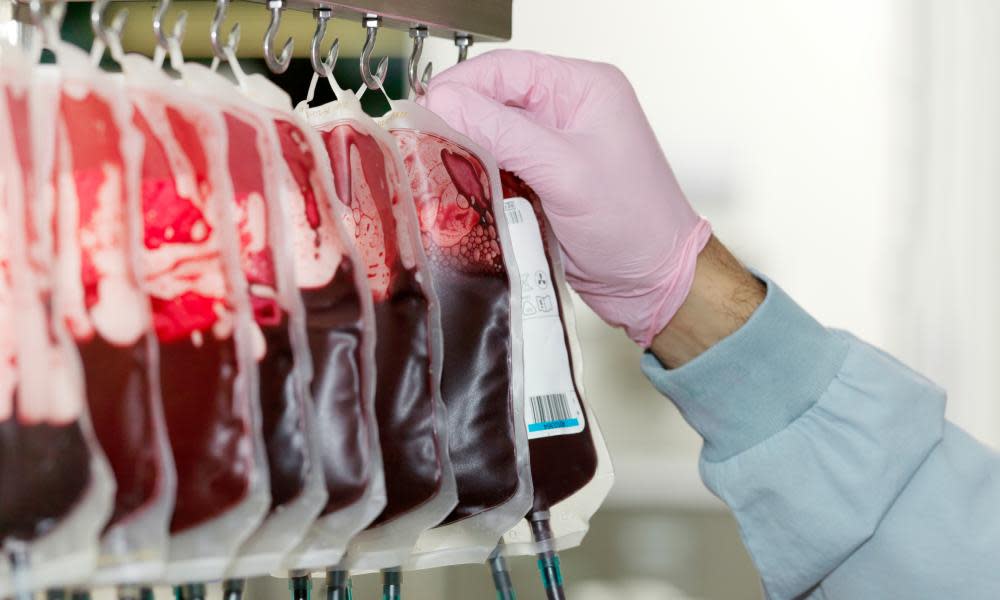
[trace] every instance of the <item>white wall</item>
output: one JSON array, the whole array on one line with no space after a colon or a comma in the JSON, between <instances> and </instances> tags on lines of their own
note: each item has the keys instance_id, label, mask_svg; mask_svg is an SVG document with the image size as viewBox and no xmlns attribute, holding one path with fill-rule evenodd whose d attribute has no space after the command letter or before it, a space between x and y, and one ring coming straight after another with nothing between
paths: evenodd
<instances>
[{"instance_id":1,"label":"white wall","mask_svg":"<svg viewBox=\"0 0 1000 600\"><path fill-rule=\"evenodd\" d=\"M885 342L887 330L880 309L872 310L885 290L883 232L898 173L891 152L900 87L894 68L898 34L890 1L702 0L626 0L612 5L592 0L515 0L514 38L509 46L610 62L622 68L632 80L656 131L694 205L713 220L722 238L751 263L767 271L827 322L848 327L877 342Z\"/></svg>"},{"instance_id":2,"label":"white wall","mask_svg":"<svg viewBox=\"0 0 1000 600\"><path fill-rule=\"evenodd\" d=\"M911 133L912 189L897 221L906 225L900 236L900 284L896 301L902 309L895 317L897 354L949 390L948 417L993 447L1000 446L1000 237L996 234L1000 219L1000 78L1000 4L992 0L922 0L915 15L912 40L915 121Z\"/></svg>"}]
</instances>

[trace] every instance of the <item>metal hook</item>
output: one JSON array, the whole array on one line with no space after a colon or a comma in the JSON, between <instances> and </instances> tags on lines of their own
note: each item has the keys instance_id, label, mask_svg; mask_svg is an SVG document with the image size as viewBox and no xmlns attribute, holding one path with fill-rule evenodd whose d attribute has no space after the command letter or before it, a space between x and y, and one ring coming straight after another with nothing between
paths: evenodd
<instances>
[{"instance_id":1,"label":"metal hook","mask_svg":"<svg viewBox=\"0 0 1000 600\"><path fill-rule=\"evenodd\" d=\"M371 57L376 41L377 31L381 21L381 17L373 14L365 14L362 19L363 26L366 28L366 38L360 59L360 66L363 83L371 90L377 90L381 88L385 78L388 66L388 59L386 56L380 61L374 76L372 74L370 65Z\"/></svg>"},{"instance_id":2,"label":"metal hook","mask_svg":"<svg viewBox=\"0 0 1000 600\"><path fill-rule=\"evenodd\" d=\"M67 0L56 0L51 7L49 11L49 17L52 21L56 32L60 31L65 17Z\"/></svg>"},{"instance_id":3,"label":"metal hook","mask_svg":"<svg viewBox=\"0 0 1000 600\"><path fill-rule=\"evenodd\" d=\"M473 37L469 34L456 34L454 40L455 44L458 48L458 63L464 62L467 58L469 48L473 43Z\"/></svg>"},{"instance_id":4,"label":"metal hook","mask_svg":"<svg viewBox=\"0 0 1000 600\"><path fill-rule=\"evenodd\" d=\"M120 47L120 39L128 13L128 9L124 8L118 11L110 24L107 28L103 24L104 17L110 0L95 0L92 5L90 15L90 24L95 37L102 43L105 48L113 48Z\"/></svg>"},{"instance_id":5,"label":"metal hook","mask_svg":"<svg viewBox=\"0 0 1000 600\"><path fill-rule=\"evenodd\" d=\"M225 49L228 49L232 51L233 56L235 56L240 41L241 31L240 24L236 22L231 29L226 41Z\"/></svg>"},{"instance_id":6,"label":"metal hook","mask_svg":"<svg viewBox=\"0 0 1000 600\"><path fill-rule=\"evenodd\" d=\"M339 54L339 38L334 40L326 56L322 61L320 65L323 70L321 74L318 70L316 73L322 77L326 77L327 73L332 73Z\"/></svg>"},{"instance_id":7,"label":"metal hook","mask_svg":"<svg viewBox=\"0 0 1000 600\"><path fill-rule=\"evenodd\" d=\"M210 41L215 57L220 61L226 61L223 44L221 40L221 27L225 20L230 0L217 0L216 5L216 9L211 23L210 32Z\"/></svg>"},{"instance_id":8,"label":"metal hook","mask_svg":"<svg viewBox=\"0 0 1000 600\"><path fill-rule=\"evenodd\" d=\"M324 63L320 56L321 50L321 45L326 32L328 22L332 17L333 11L328 7L320 7L313 10L313 15L316 20L316 29L313 36L310 51L310 58L313 69L320 77L325 77L327 72L324 68L327 67L332 70L335 59L331 62ZM335 46L339 41L337 39Z\"/></svg>"},{"instance_id":9,"label":"metal hook","mask_svg":"<svg viewBox=\"0 0 1000 600\"><path fill-rule=\"evenodd\" d=\"M90 13L90 23L94 36L100 40L105 46L109 46L109 40L108 31L103 25L104 14L108 5L111 0L95 0L92 5Z\"/></svg>"},{"instance_id":10,"label":"metal hook","mask_svg":"<svg viewBox=\"0 0 1000 600\"><path fill-rule=\"evenodd\" d=\"M112 40L116 45L121 46L121 36L129 13L128 8L122 8L115 15L109 27L105 29L105 34L109 36L113 36Z\"/></svg>"},{"instance_id":11,"label":"metal hook","mask_svg":"<svg viewBox=\"0 0 1000 600\"><path fill-rule=\"evenodd\" d=\"M30 0L28 5L31 24L37 29L42 30L43 28L43 20L45 16L44 12L44 8L41 0Z\"/></svg>"},{"instance_id":12,"label":"metal hook","mask_svg":"<svg viewBox=\"0 0 1000 600\"><path fill-rule=\"evenodd\" d=\"M408 75L410 87L417 96L424 95L426 91L425 86L431 75L433 67L432 63L428 63L424 71L422 76L418 78L419 63L422 53L424 39L428 36L428 31L426 27L420 26L411 28L409 31L410 36L413 40L413 46L408 65Z\"/></svg>"},{"instance_id":13,"label":"metal hook","mask_svg":"<svg viewBox=\"0 0 1000 600\"><path fill-rule=\"evenodd\" d=\"M178 16L170 38L163 32L163 19L169 8L171 0L160 0L153 19L153 27L157 40L158 45L165 51L169 52L171 39L180 44L184 34L187 16L187 11L182 11Z\"/></svg>"},{"instance_id":14,"label":"metal hook","mask_svg":"<svg viewBox=\"0 0 1000 600\"><path fill-rule=\"evenodd\" d=\"M421 76L420 81L425 88L428 84L433 74L433 63L428 63L425 68Z\"/></svg>"},{"instance_id":15,"label":"metal hook","mask_svg":"<svg viewBox=\"0 0 1000 600\"><path fill-rule=\"evenodd\" d=\"M51 48L59 32L65 14L66 4L66 0L60 0L54 3L50 8L47 15L45 11L42 0L31 0L28 4L31 24L41 32L43 44Z\"/></svg>"},{"instance_id":16,"label":"metal hook","mask_svg":"<svg viewBox=\"0 0 1000 600\"><path fill-rule=\"evenodd\" d=\"M286 0L267 0L267 7L271 15L271 19L265 34L264 43L264 55L267 65L271 71L277 74L284 73L288 68L292 57L293 41L291 37L287 39L279 55L275 55L273 51L276 36L280 26L281 14L287 3Z\"/></svg>"},{"instance_id":17,"label":"metal hook","mask_svg":"<svg viewBox=\"0 0 1000 600\"><path fill-rule=\"evenodd\" d=\"M185 10L177 18L168 41L176 41L178 46L182 43L186 30L186 21L188 14Z\"/></svg>"},{"instance_id":18,"label":"metal hook","mask_svg":"<svg viewBox=\"0 0 1000 600\"><path fill-rule=\"evenodd\" d=\"M221 25L225 20L225 16L228 8L229 0L218 0L216 10L210 30L210 37L215 57L212 62L211 68L214 70L223 62L228 62L230 55L235 58L237 50L240 40L241 28L238 22L233 25L224 46L220 41L221 35Z\"/></svg>"}]
</instances>

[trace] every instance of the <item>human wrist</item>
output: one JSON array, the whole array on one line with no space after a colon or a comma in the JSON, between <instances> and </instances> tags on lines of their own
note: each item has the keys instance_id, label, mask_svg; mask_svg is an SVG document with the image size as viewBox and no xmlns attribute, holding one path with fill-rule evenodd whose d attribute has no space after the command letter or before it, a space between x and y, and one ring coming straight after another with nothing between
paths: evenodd
<instances>
[{"instance_id":1,"label":"human wrist","mask_svg":"<svg viewBox=\"0 0 1000 600\"><path fill-rule=\"evenodd\" d=\"M668 324L653 338L650 349L666 367L675 368L686 364L741 327L750 317L765 298L766 287L736 259L713 235L697 258L694 281L686 298Z\"/></svg>"},{"instance_id":2,"label":"human wrist","mask_svg":"<svg viewBox=\"0 0 1000 600\"><path fill-rule=\"evenodd\" d=\"M712 236L711 223L691 211L689 215L668 217L678 220L688 217L691 221L684 227L688 232L681 241L665 251L668 255L661 266L662 278L658 284L647 288L644 294L634 297L639 302L633 302L631 307L624 303L618 309L629 317L622 321L629 337L643 348L649 348L653 339L676 314L687 297L693 285L698 257Z\"/></svg>"}]
</instances>

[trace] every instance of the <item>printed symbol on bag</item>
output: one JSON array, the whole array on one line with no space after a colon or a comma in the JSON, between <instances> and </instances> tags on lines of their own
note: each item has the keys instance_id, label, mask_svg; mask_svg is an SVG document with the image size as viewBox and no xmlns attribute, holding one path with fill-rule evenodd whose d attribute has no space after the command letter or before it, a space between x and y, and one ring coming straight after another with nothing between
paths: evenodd
<instances>
[{"instance_id":1,"label":"printed symbol on bag","mask_svg":"<svg viewBox=\"0 0 1000 600\"><path fill-rule=\"evenodd\" d=\"M531 298L523 298L523 315L528 316L535 315L538 311L535 306Z\"/></svg>"},{"instance_id":2,"label":"printed symbol on bag","mask_svg":"<svg viewBox=\"0 0 1000 600\"><path fill-rule=\"evenodd\" d=\"M521 224L524 220L523 216L514 203L510 202L505 202L505 215L508 221L513 224Z\"/></svg>"},{"instance_id":3,"label":"printed symbol on bag","mask_svg":"<svg viewBox=\"0 0 1000 600\"><path fill-rule=\"evenodd\" d=\"M546 275L543 271L537 271L535 274L535 283L539 289L545 289L548 287L548 283Z\"/></svg>"},{"instance_id":4,"label":"printed symbol on bag","mask_svg":"<svg viewBox=\"0 0 1000 600\"><path fill-rule=\"evenodd\" d=\"M551 297L547 296L538 296L537 301L539 309L543 312L551 312L554 308L554 304Z\"/></svg>"},{"instance_id":5,"label":"printed symbol on bag","mask_svg":"<svg viewBox=\"0 0 1000 600\"><path fill-rule=\"evenodd\" d=\"M535 290L531 285L530 278L530 274L522 274L521 277L522 292L529 292Z\"/></svg>"}]
</instances>

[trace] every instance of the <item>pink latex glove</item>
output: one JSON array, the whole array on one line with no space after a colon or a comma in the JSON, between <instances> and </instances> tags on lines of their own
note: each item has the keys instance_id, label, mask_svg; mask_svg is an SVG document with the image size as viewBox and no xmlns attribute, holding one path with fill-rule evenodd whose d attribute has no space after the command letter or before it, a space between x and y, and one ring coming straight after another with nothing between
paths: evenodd
<instances>
[{"instance_id":1,"label":"pink latex glove","mask_svg":"<svg viewBox=\"0 0 1000 600\"><path fill-rule=\"evenodd\" d=\"M568 281L590 307L608 323L623 327L634 341L646 348L680 308L691 288L697 257L711 235L711 226L692 209L679 186L627 78L614 66L520 51L493 51L455 66L435 77L421 103L494 154L500 167L515 173L537 192L563 250Z\"/></svg>"}]
</instances>

